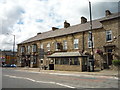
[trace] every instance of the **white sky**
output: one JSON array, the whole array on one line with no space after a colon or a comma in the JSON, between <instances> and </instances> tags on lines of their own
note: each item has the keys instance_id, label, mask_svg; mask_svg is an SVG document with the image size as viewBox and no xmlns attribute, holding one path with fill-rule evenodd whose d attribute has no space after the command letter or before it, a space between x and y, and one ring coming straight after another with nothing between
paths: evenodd
<instances>
[{"instance_id":1,"label":"white sky","mask_svg":"<svg viewBox=\"0 0 120 90\"><path fill-rule=\"evenodd\" d=\"M87 18L89 21L89 5L88 0L0 0L0 41L1 39L0 45L0 49L5 50L12 50L13 44L13 35L15 35L16 41L15 39L16 44L17 44L29 38L34 36L39 32L43 32L51 30L51 27L54 27L63 28L63 24L66 19L71 25L79 24L81 16L83 16ZM114 13L117 12L118 12L118 5L117 1L119 0L110 0L106 2L106 0L90 0L92 4L92 18L95 19L106 16L105 15L105 10L107 10L107 9ZM6 34L9 33L9 35ZM16 48L17 50L17 45Z\"/></svg>"}]
</instances>

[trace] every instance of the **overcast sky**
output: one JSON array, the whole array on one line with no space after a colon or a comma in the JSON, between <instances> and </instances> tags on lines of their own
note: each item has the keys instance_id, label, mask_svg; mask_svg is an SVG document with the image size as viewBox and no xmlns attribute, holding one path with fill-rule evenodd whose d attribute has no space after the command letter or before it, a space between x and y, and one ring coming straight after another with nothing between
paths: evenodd
<instances>
[{"instance_id":1,"label":"overcast sky","mask_svg":"<svg viewBox=\"0 0 120 90\"><path fill-rule=\"evenodd\" d=\"M15 39L16 44L17 44L29 38L34 36L39 32L45 32L51 30L51 27L54 27L63 28L63 24L66 19L71 25L71 26L74 25L79 24L81 16L83 16L87 18L89 22L89 5L88 0L0 0L0 42L0 49L5 50L12 50L13 44L13 35L15 35L16 41ZM107 0L91 0L92 8L92 18L95 19L100 18L105 16L105 10L109 10L113 13L118 12L118 4L117 0L110 0L106 2L105 1ZM116 1L117 2L112 2L112 1ZM97 2L100 1L102 2ZM16 48L17 50L17 45Z\"/></svg>"}]
</instances>

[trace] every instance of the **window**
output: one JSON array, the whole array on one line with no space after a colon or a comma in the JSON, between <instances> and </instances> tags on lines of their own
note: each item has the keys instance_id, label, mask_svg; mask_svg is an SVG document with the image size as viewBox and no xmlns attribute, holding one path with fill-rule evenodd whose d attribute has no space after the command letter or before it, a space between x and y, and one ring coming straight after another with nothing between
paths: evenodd
<instances>
[{"instance_id":1,"label":"window","mask_svg":"<svg viewBox=\"0 0 120 90\"><path fill-rule=\"evenodd\" d=\"M33 56L33 62L35 65L37 58L36 56Z\"/></svg>"},{"instance_id":2,"label":"window","mask_svg":"<svg viewBox=\"0 0 120 90\"><path fill-rule=\"evenodd\" d=\"M60 64L60 60L61 62L60 58L55 58L55 64Z\"/></svg>"},{"instance_id":3,"label":"window","mask_svg":"<svg viewBox=\"0 0 120 90\"><path fill-rule=\"evenodd\" d=\"M48 43L47 46L47 50L50 51L50 43Z\"/></svg>"},{"instance_id":4,"label":"window","mask_svg":"<svg viewBox=\"0 0 120 90\"><path fill-rule=\"evenodd\" d=\"M43 49L43 44L42 45L41 43L40 48Z\"/></svg>"},{"instance_id":5,"label":"window","mask_svg":"<svg viewBox=\"0 0 120 90\"><path fill-rule=\"evenodd\" d=\"M30 46L27 46L27 52L30 53Z\"/></svg>"},{"instance_id":6,"label":"window","mask_svg":"<svg viewBox=\"0 0 120 90\"><path fill-rule=\"evenodd\" d=\"M74 39L74 49L78 49L78 47L79 39Z\"/></svg>"},{"instance_id":7,"label":"window","mask_svg":"<svg viewBox=\"0 0 120 90\"><path fill-rule=\"evenodd\" d=\"M41 44L40 47L40 52L39 50L40 54L40 59L43 59L44 57L45 51L44 53L43 44Z\"/></svg>"},{"instance_id":8,"label":"window","mask_svg":"<svg viewBox=\"0 0 120 90\"><path fill-rule=\"evenodd\" d=\"M88 40L88 48L92 48L92 43L93 45L94 48L94 37L92 37L92 41L91 42L91 37L89 35ZM92 42L93 40L93 44Z\"/></svg>"},{"instance_id":9,"label":"window","mask_svg":"<svg viewBox=\"0 0 120 90\"><path fill-rule=\"evenodd\" d=\"M78 58L70 58L70 65L80 65L80 63Z\"/></svg>"},{"instance_id":10,"label":"window","mask_svg":"<svg viewBox=\"0 0 120 90\"><path fill-rule=\"evenodd\" d=\"M112 41L112 32L113 31L110 30L106 31L106 41Z\"/></svg>"},{"instance_id":11,"label":"window","mask_svg":"<svg viewBox=\"0 0 120 90\"><path fill-rule=\"evenodd\" d=\"M69 65L69 58L55 58L55 64L64 65Z\"/></svg>"},{"instance_id":12,"label":"window","mask_svg":"<svg viewBox=\"0 0 120 90\"><path fill-rule=\"evenodd\" d=\"M20 52L21 50L21 53L25 52L25 48L26 47L22 46Z\"/></svg>"},{"instance_id":13,"label":"window","mask_svg":"<svg viewBox=\"0 0 120 90\"><path fill-rule=\"evenodd\" d=\"M63 42L63 50L67 50L67 41L65 39Z\"/></svg>"},{"instance_id":14,"label":"window","mask_svg":"<svg viewBox=\"0 0 120 90\"><path fill-rule=\"evenodd\" d=\"M69 58L61 58L61 64L65 65L69 65Z\"/></svg>"},{"instance_id":15,"label":"window","mask_svg":"<svg viewBox=\"0 0 120 90\"><path fill-rule=\"evenodd\" d=\"M35 44L33 45L32 46L32 52L37 52L37 45Z\"/></svg>"},{"instance_id":16,"label":"window","mask_svg":"<svg viewBox=\"0 0 120 90\"><path fill-rule=\"evenodd\" d=\"M53 43L55 44L55 51L58 51L58 43L57 42Z\"/></svg>"}]
</instances>

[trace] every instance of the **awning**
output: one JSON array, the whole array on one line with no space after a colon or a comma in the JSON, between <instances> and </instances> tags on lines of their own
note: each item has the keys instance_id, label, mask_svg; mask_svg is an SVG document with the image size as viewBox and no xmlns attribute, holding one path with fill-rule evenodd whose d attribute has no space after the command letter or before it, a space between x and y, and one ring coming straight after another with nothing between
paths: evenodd
<instances>
[{"instance_id":1,"label":"awning","mask_svg":"<svg viewBox=\"0 0 120 90\"><path fill-rule=\"evenodd\" d=\"M80 53L78 52L55 52L57 53L53 53L53 54L48 56L48 58L53 58L62 57L86 57L84 54L84 56Z\"/></svg>"}]
</instances>

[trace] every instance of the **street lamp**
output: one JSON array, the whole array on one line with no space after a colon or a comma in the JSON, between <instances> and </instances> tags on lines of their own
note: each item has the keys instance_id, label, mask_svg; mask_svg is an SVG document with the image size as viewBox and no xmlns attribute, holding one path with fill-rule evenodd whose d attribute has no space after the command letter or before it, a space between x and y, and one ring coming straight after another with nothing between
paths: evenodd
<instances>
[{"instance_id":1,"label":"street lamp","mask_svg":"<svg viewBox=\"0 0 120 90\"><path fill-rule=\"evenodd\" d=\"M15 35L13 34L10 35L14 35L12 36L14 37L13 40L14 40L13 43L13 62L15 60L14 56L15 58ZM9 35L11 34L7 33Z\"/></svg>"},{"instance_id":2,"label":"street lamp","mask_svg":"<svg viewBox=\"0 0 120 90\"><path fill-rule=\"evenodd\" d=\"M93 56L94 52L93 49L93 45L92 32L92 19L91 6L91 2L89 0L89 6L90 18L90 31L89 32L90 38L92 49L91 57L92 61L92 70L94 73L94 54Z\"/></svg>"}]
</instances>

